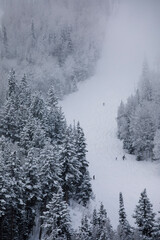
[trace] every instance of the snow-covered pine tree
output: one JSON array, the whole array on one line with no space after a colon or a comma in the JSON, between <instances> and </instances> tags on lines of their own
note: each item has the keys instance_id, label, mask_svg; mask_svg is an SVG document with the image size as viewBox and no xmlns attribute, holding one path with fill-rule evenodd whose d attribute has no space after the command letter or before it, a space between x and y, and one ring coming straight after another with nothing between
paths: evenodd
<instances>
[{"instance_id":1,"label":"snow-covered pine tree","mask_svg":"<svg viewBox=\"0 0 160 240\"><path fill-rule=\"evenodd\" d=\"M153 235L152 239L155 240L160 240L160 217L158 217L155 222L154 232Z\"/></svg>"},{"instance_id":2,"label":"snow-covered pine tree","mask_svg":"<svg viewBox=\"0 0 160 240\"><path fill-rule=\"evenodd\" d=\"M154 137L154 143L153 141L154 149L153 147L154 160L159 160L160 158L160 129L157 129Z\"/></svg>"},{"instance_id":3,"label":"snow-covered pine tree","mask_svg":"<svg viewBox=\"0 0 160 240\"><path fill-rule=\"evenodd\" d=\"M99 230L98 220L98 216L96 208L95 210L94 208L91 220L91 226L92 240L96 240L97 238L97 234Z\"/></svg>"},{"instance_id":4,"label":"snow-covered pine tree","mask_svg":"<svg viewBox=\"0 0 160 240\"><path fill-rule=\"evenodd\" d=\"M12 96L13 95L17 92L17 81L15 75L15 70L13 69L12 68L9 74L8 81L8 89L7 98Z\"/></svg>"},{"instance_id":5,"label":"snow-covered pine tree","mask_svg":"<svg viewBox=\"0 0 160 240\"><path fill-rule=\"evenodd\" d=\"M70 198L75 197L75 193L77 192L77 187L80 177L81 174L79 170L80 169L79 164L76 153L75 148L74 142L72 136L72 129L70 125L65 132L65 137L63 141L64 141L61 147L60 152L60 158L59 158L61 166L61 171L62 169L61 175L62 183L62 187L64 194L64 198L67 203L68 203Z\"/></svg>"},{"instance_id":6,"label":"snow-covered pine tree","mask_svg":"<svg viewBox=\"0 0 160 240\"><path fill-rule=\"evenodd\" d=\"M55 87L52 85L48 92L47 101L48 106L51 108L55 108L55 110L58 106L58 98L56 94Z\"/></svg>"},{"instance_id":7,"label":"snow-covered pine tree","mask_svg":"<svg viewBox=\"0 0 160 240\"><path fill-rule=\"evenodd\" d=\"M137 160L142 160L150 158L152 158L153 144L155 129L155 124L153 118L152 119L151 107L149 103L145 103L142 105L137 107L132 121L130 125L130 128L132 132L132 139L133 143L132 143L135 150L134 153L136 154L137 158Z\"/></svg>"},{"instance_id":8,"label":"snow-covered pine tree","mask_svg":"<svg viewBox=\"0 0 160 240\"><path fill-rule=\"evenodd\" d=\"M39 175L41 184L42 196L42 200L41 204L42 206L42 210L45 209L47 203L50 201L53 194L53 193L57 192L58 189L61 181L60 177L61 173L61 167L59 163L59 158L58 154L57 149L52 146L49 142L46 142L46 143L45 147L41 150L39 160L39 169L40 167Z\"/></svg>"},{"instance_id":9,"label":"snow-covered pine tree","mask_svg":"<svg viewBox=\"0 0 160 240\"><path fill-rule=\"evenodd\" d=\"M93 240L92 236L91 227L89 223L88 217L85 215L83 218L82 216L81 225L79 229L78 238L76 239L83 240Z\"/></svg>"},{"instance_id":10,"label":"snow-covered pine tree","mask_svg":"<svg viewBox=\"0 0 160 240\"><path fill-rule=\"evenodd\" d=\"M97 238L100 240L105 240L112 239L113 237L113 233L112 226L111 226L109 218L107 217L107 213L105 208L104 207L103 203L101 203L100 208L98 212L98 225Z\"/></svg>"},{"instance_id":11,"label":"snow-covered pine tree","mask_svg":"<svg viewBox=\"0 0 160 240\"><path fill-rule=\"evenodd\" d=\"M76 128L74 128L75 147L77 160L78 160L79 164L80 177L78 182L76 194L76 200L77 200L83 204L85 206L89 200L91 196L92 192L91 185L90 181L91 181L89 174L88 169L89 164L86 158L86 154L87 150L86 149L86 145L84 133L82 128L81 127L79 122L78 121Z\"/></svg>"},{"instance_id":12,"label":"snow-covered pine tree","mask_svg":"<svg viewBox=\"0 0 160 240\"><path fill-rule=\"evenodd\" d=\"M26 231L24 224L24 205L22 192L23 186L23 181L21 173L22 173L22 167L16 151L8 153L7 152L7 156L4 156L3 159L5 168L4 169L3 180L6 181L2 183L4 184L3 188L6 197L5 206L5 212L2 217L1 221L3 240L12 239L18 240L19 239L25 239L26 234L25 229Z\"/></svg>"},{"instance_id":13,"label":"snow-covered pine tree","mask_svg":"<svg viewBox=\"0 0 160 240\"><path fill-rule=\"evenodd\" d=\"M60 109L59 110L58 103L58 98L57 98L54 86L53 86L49 89L47 99L47 107L48 111L47 112L47 116L45 125L47 137L51 138L52 142L56 139L57 135L56 136L56 131L58 131L58 126L56 125L60 124L60 123L58 118Z\"/></svg>"},{"instance_id":14,"label":"snow-covered pine tree","mask_svg":"<svg viewBox=\"0 0 160 240\"><path fill-rule=\"evenodd\" d=\"M72 232L71 225L71 221L70 217L67 203L63 200L63 193L61 188L60 187L57 193L53 193L53 196L51 200L48 204L46 208L46 211L44 212L42 217L43 221L42 230L43 228L43 235L42 239L45 240L71 240Z\"/></svg>"},{"instance_id":15,"label":"snow-covered pine tree","mask_svg":"<svg viewBox=\"0 0 160 240\"><path fill-rule=\"evenodd\" d=\"M19 101L18 96L19 92L16 78L15 77L15 71L13 70L11 70L8 80L8 91L5 104L2 109L1 113L0 124L0 134L10 138L14 141L15 141L19 140L20 126L19 126L20 121L19 112Z\"/></svg>"},{"instance_id":16,"label":"snow-covered pine tree","mask_svg":"<svg viewBox=\"0 0 160 240\"><path fill-rule=\"evenodd\" d=\"M18 90L19 107L20 125L20 129L21 131L24 126L25 126L28 121L28 117L30 116L30 112L31 98L31 91L28 85L28 81L27 80L26 75L24 75L20 82Z\"/></svg>"},{"instance_id":17,"label":"snow-covered pine tree","mask_svg":"<svg viewBox=\"0 0 160 240\"><path fill-rule=\"evenodd\" d=\"M32 230L34 223L35 218L37 209L38 209L38 205L40 204L41 198L41 185L39 175L39 164L37 156L34 148L31 148L28 153L28 155L24 161L23 170L23 197L25 205L25 222L28 233Z\"/></svg>"},{"instance_id":18,"label":"snow-covered pine tree","mask_svg":"<svg viewBox=\"0 0 160 240\"><path fill-rule=\"evenodd\" d=\"M143 64L142 70L142 74L139 84L139 89L140 97L141 101L152 101L152 88L150 80L150 72L148 64L149 63L145 60Z\"/></svg>"},{"instance_id":19,"label":"snow-covered pine tree","mask_svg":"<svg viewBox=\"0 0 160 240\"><path fill-rule=\"evenodd\" d=\"M118 231L119 239L122 240L128 240L132 239L131 234L131 228L127 220L127 218L124 206L123 197L121 192L120 191L119 198L119 222Z\"/></svg>"},{"instance_id":20,"label":"snow-covered pine tree","mask_svg":"<svg viewBox=\"0 0 160 240\"><path fill-rule=\"evenodd\" d=\"M34 118L38 118L41 122L42 120L42 123L45 123L46 117L46 108L44 100L41 94L42 93L37 92L32 96L30 110Z\"/></svg>"},{"instance_id":21,"label":"snow-covered pine tree","mask_svg":"<svg viewBox=\"0 0 160 240\"><path fill-rule=\"evenodd\" d=\"M134 219L135 217L135 222L137 225L143 239L144 238L146 240L151 240L154 233L155 219L155 213L153 212L153 208L151 203L150 202L149 198L147 196L146 189L144 189L144 190L141 194L138 204L136 207L135 211L133 215Z\"/></svg>"},{"instance_id":22,"label":"snow-covered pine tree","mask_svg":"<svg viewBox=\"0 0 160 240\"><path fill-rule=\"evenodd\" d=\"M54 136L54 138L58 145L62 145L64 140L67 127L66 119L65 118L64 113L63 113L61 108L58 108L57 112L55 116L56 117L55 120Z\"/></svg>"}]
</instances>

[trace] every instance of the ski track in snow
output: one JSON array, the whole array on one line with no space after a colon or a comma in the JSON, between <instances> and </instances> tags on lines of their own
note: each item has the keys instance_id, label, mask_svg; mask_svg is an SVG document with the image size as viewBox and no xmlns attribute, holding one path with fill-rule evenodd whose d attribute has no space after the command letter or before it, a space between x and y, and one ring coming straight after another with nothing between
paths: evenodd
<instances>
[{"instance_id":1,"label":"ski track in snow","mask_svg":"<svg viewBox=\"0 0 160 240\"><path fill-rule=\"evenodd\" d=\"M95 76L79 85L78 91L65 97L64 101L60 102L68 122L79 121L84 130L88 149L87 158L90 164L89 168L91 177L95 175L96 179L91 181L95 198L93 205L99 207L101 200L107 211L109 217L114 228L118 225L119 196L119 191L123 193L125 208L130 224L134 226L134 220L132 217L135 207L138 202L141 193L146 187L148 196L153 205L154 212L160 211L160 191L158 190L160 185L160 163L156 162L149 162L145 161L141 162L136 161L134 156L125 153L122 147L122 142L117 139L116 134L117 129L116 120L117 110L121 100L125 100L134 92L135 84L138 80L141 72L141 68L145 51L153 50L151 46L144 46L145 35L139 40L140 35L137 31L137 26L141 18L134 17L132 22L126 13L122 10L116 17L110 18L107 29L107 37L104 46L103 55L99 62ZM126 160L121 160L124 153L126 156ZM77 217L73 223L77 227ZM105 101L105 106L102 105Z\"/></svg>"},{"instance_id":2,"label":"ski track in snow","mask_svg":"<svg viewBox=\"0 0 160 240\"><path fill-rule=\"evenodd\" d=\"M83 83L80 84L79 91L67 96L61 104L68 123L73 123L74 120L79 121L85 133L88 153L87 154L87 159L90 165L89 168L91 177L95 174L96 179L91 181L95 198L93 205L99 207L100 202L102 201L107 211L109 217L114 228L117 226L118 222L119 198L119 191L123 193L125 207L129 222L134 226L134 220L132 217L135 207L138 202L141 193L146 187L148 196L153 204L154 209L157 213L160 209L160 193L159 189L160 181L160 167L159 163L154 163L145 161L139 162L135 160L135 156L127 154L124 151L122 147L122 142L117 139L116 134L117 128L116 121L117 109L120 103L121 99L126 99L131 93L126 91L122 83L118 86L116 82L114 85L114 74L110 76L110 80L107 79L107 69L105 74L97 73L96 76ZM123 162L122 157L125 154L126 158ZM98 64L104 63L105 59ZM103 102L105 102L105 106L103 106Z\"/></svg>"}]
</instances>

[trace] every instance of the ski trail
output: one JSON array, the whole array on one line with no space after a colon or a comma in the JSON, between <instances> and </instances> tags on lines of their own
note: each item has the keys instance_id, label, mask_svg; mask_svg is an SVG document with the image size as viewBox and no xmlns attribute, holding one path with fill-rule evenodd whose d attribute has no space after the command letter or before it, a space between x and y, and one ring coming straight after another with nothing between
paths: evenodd
<instances>
[{"instance_id":1,"label":"ski trail","mask_svg":"<svg viewBox=\"0 0 160 240\"><path fill-rule=\"evenodd\" d=\"M157 163L143 162L137 162L134 156L126 154L126 158L123 162L122 158L124 151L122 148L122 143L116 138L116 118L117 108L120 102L122 93L121 91L109 88L107 83L104 78L99 78L97 76L80 85L79 91L65 98L62 104L63 109L68 122L69 123L73 123L73 121L80 121L85 133L87 144L88 153L87 154L87 158L90 164L90 176L96 175L96 179L92 181L93 190L95 195L95 205L99 206L99 204L102 200L106 208L109 216L114 227L118 225L118 216L119 192L122 191L124 198L126 211L131 224L133 224L132 216L135 206L138 202L139 197L144 188L147 188L148 195L154 205L154 209L159 212L160 208L160 192L157 190L160 183L160 167ZM103 106L103 102L105 102L105 106Z\"/></svg>"},{"instance_id":2,"label":"ski trail","mask_svg":"<svg viewBox=\"0 0 160 240\"><path fill-rule=\"evenodd\" d=\"M137 162L134 156L125 153L120 142L116 136L117 127L116 122L117 109L121 100L125 100L133 92L135 84L139 77L143 55L138 51L137 55L133 48L132 35L127 39L126 34L134 29L123 25L128 24L127 19L119 17L110 20L106 43L104 47L103 56L99 62L95 76L79 85L79 91L67 96L61 104L68 122L79 121L84 130L88 149L87 158L90 164L89 168L91 177L95 175L96 179L92 181L93 190L95 195L95 199L94 203L98 208L101 200L105 206L109 217L113 226L116 227L118 223L119 197L119 191L123 193L125 207L129 222L133 225L135 220L131 217L138 202L141 193L146 187L148 196L153 204L154 209L156 212L160 211L160 191L158 190L160 185L160 164L148 162ZM121 35L120 29L125 29L125 36ZM126 155L126 159L123 161L121 156ZM105 101L105 106L102 105ZM132 33L134 37L136 35Z\"/></svg>"}]
</instances>

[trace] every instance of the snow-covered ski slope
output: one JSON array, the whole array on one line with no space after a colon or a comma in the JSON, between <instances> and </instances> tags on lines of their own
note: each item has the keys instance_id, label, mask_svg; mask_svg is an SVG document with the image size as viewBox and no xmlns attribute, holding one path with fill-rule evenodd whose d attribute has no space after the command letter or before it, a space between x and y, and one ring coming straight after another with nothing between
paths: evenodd
<instances>
[{"instance_id":1,"label":"snow-covered ski slope","mask_svg":"<svg viewBox=\"0 0 160 240\"><path fill-rule=\"evenodd\" d=\"M95 204L99 208L99 203L103 201L109 217L113 226L116 227L118 223L119 195L120 190L123 194L126 212L130 223L134 225L134 220L132 216L135 206L138 202L141 193L145 188L156 212L160 211L160 193L159 189L160 183L160 164L148 162L137 162L134 156L126 154L122 147L122 143L117 139L116 134L117 127L116 120L117 109L121 100L125 100L134 90L135 81L139 78L142 59L137 51L137 56L132 48L132 39L122 41L124 37L120 33L116 23L124 25L125 19L115 19L110 25L105 46L104 47L103 56L98 65L97 71L94 77L79 85L79 91L67 96L62 103L63 110L67 119L68 123L73 123L73 121L80 121L85 133L88 151L87 158L90 164L89 168L91 177L95 176L96 179L92 181L93 190L95 195ZM122 157L125 153L126 158L123 162ZM119 40L121 43L119 46Z\"/></svg>"}]
</instances>

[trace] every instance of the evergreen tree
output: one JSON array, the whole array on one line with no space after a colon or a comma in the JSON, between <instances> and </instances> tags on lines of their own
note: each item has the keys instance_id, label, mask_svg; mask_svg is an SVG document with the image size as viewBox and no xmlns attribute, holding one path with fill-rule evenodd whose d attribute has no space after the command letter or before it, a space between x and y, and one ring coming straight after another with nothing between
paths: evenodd
<instances>
[{"instance_id":1,"label":"evergreen tree","mask_svg":"<svg viewBox=\"0 0 160 240\"><path fill-rule=\"evenodd\" d=\"M16 94L17 88L17 81L15 75L15 70L11 69L10 74L9 72L8 85L8 97L10 97L15 94Z\"/></svg>"},{"instance_id":2,"label":"evergreen tree","mask_svg":"<svg viewBox=\"0 0 160 240\"><path fill-rule=\"evenodd\" d=\"M133 216L135 219L135 223L136 223L141 234L143 238L143 239L151 240L154 232L155 218L155 213L153 213L152 204L151 204L149 199L147 196L146 189L144 189L144 190L141 194L138 204L136 207L135 212Z\"/></svg>"},{"instance_id":3,"label":"evergreen tree","mask_svg":"<svg viewBox=\"0 0 160 240\"><path fill-rule=\"evenodd\" d=\"M37 157L35 153L34 148L31 148L25 161L23 168L23 179L24 184L23 191L23 197L25 204L25 223L29 234L32 229L34 224L36 213L36 211L38 207L38 205L42 199L41 198L41 186L40 182L39 173L38 168L39 170L39 165Z\"/></svg>"},{"instance_id":4,"label":"evergreen tree","mask_svg":"<svg viewBox=\"0 0 160 240\"><path fill-rule=\"evenodd\" d=\"M92 235L89 223L87 216L84 216L81 221L81 225L79 230L78 239L81 240L92 240Z\"/></svg>"},{"instance_id":5,"label":"evergreen tree","mask_svg":"<svg viewBox=\"0 0 160 240\"><path fill-rule=\"evenodd\" d=\"M23 180L21 175L22 171L22 169L21 164L16 152L12 152L7 154L8 156L4 156L3 159L5 167L4 171L6 175L3 175L3 190L5 194L3 198L5 202L5 213L3 213L3 215L1 219L1 224L3 240L12 239L18 240L19 239L26 239L26 234L24 224L24 205L22 192L23 186Z\"/></svg>"},{"instance_id":6,"label":"evergreen tree","mask_svg":"<svg viewBox=\"0 0 160 240\"><path fill-rule=\"evenodd\" d=\"M100 208L98 214L98 227L97 238L100 240L105 240L112 239L113 237L113 232L112 227L110 223L110 221L107 217L107 213L105 209L103 204L101 202Z\"/></svg>"},{"instance_id":7,"label":"evergreen tree","mask_svg":"<svg viewBox=\"0 0 160 240\"><path fill-rule=\"evenodd\" d=\"M46 208L47 208L42 217L43 221L43 225L42 226L44 235L42 239L46 240L50 239L51 240L66 240L70 240L72 235L71 222L68 207L67 203L63 200L63 195L62 190L60 187L57 193L53 193L53 196L51 200L48 204Z\"/></svg>"},{"instance_id":8,"label":"evergreen tree","mask_svg":"<svg viewBox=\"0 0 160 240\"><path fill-rule=\"evenodd\" d=\"M67 127L66 120L64 116L64 113L63 113L61 108L58 108L57 112L55 116L56 117L55 122L54 135L55 141L56 141L58 145L62 145L64 140Z\"/></svg>"},{"instance_id":9,"label":"evergreen tree","mask_svg":"<svg viewBox=\"0 0 160 240\"><path fill-rule=\"evenodd\" d=\"M150 108L151 106L146 104L142 106L140 106L138 107L133 118L133 120L130 127L132 132L133 146L135 149L135 154L137 155L137 159L140 160L151 158L152 158L153 144L155 130L155 126L151 113Z\"/></svg>"},{"instance_id":10,"label":"evergreen tree","mask_svg":"<svg viewBox=\"0 0 160 240\"><path fill-rule=\"evenodd\" d=\"M64 197L67 203L69 200L73 195L74 198L74 195L77 189L77 184L79 180L80 176L79 167L79 163L76 156L74 143L72 137L72 131L71 126L67 128L65 135L64 142L61 148L60 153L60 161L62 172L61 171L62 184L62 188L64 193Z\"/></svg>"},{"instance_id":11,"label":"evergreen tree","mask_svg":"<svg viewBox=\"0 0 160 240\"><path fill-rule=\"evenodd\" d=\"M42 195L42 201L43 199L42 205L42 209L44 209L47 203L50 201L53 194L53 193L57 192L57 190L59 187L61 179L60 180L61 170L58 159L58 153L56 149L51 145L50 146L49 142L46 142L45 148L41 150L39 160L39 164L40 170L39 174L41 183Z\"/></svg>"},{"instance_id":12,"label":"evergreen tree","mask_svg":"<svg viewBox=\"0 0 160 240\"><path fill-rule=\"evenodd\" d=\"M156 220L154 229L153 238L155 240L160 240L160 218L159 216ZM159 211L159 213L160 213L160 212Z\"/></svg>"},{"instance_id":13,"label":"evergreen tree","mask_svg":"<svg viewBox=\"0 0 160 240\"><path fill-rule=\"evenodd\" d=\"M55 108L55 110L58 106L58 99L56 94L55 87L52 85L48 92L48 97L47 102L49 107L51 108Z\"/></svg>"},{"instance_id":14,"label":"evergreen tree","mask_svg":"<svg viewBox=\"0 0 160 240\"><path fill-rule=\"evenodd\" d=\"M152 95L152 89L150 79L150 72L149 67L147 61L144 61L142 70L142 74L141 79L139 84L140 94L141 101L151 101L153 96Z\"/></svg>"},{"instance_id":15,"label":"evergreen tree","mask_svg":"<svg viewBox=\"0 0 160 240\"><path fill-rule=\"evenodd\" d=\"M80 123L78 122L76 127L74 130L75 146L77 159L79 163L79 170L80 174L79 178L78 185L76 193L76 199L84 205L86 205L90 198L92 193L91 185L90 180L91 180L89 175L88 168L88 162L86 159L86 154L87 150L86 149L86 145L85 138L83 130L80 126Z\"/></svg>"},{"instance_id":16,"label":"evergreen tree","mask_svg":"<svg viewBox=\"0 0 160 240\"><path fill-rule=\"evenodd\" d=\"M40 93L35 93L33 97L32 98L30 110L34 118L36 118L42 121L42 123L45 123L46 115L46 108L45 103Z\"/></svg>"},{"instance_id":17,"label":"evergreen tree","mask_svg":"<svg viewBox=\"0 0 160 240\"><path fill-rule=\"evenodd\" d=\"M99 230L99 224L98 226L99 221L98 223L98 216L96 208L95 210L94 208L91 221L91 225L92 239L95 240L97 239L97 234Z\"/></svg>"},{"instance_id":18,"label":"evergreen tree","mask_svg":"<svg viewBox=\"0 0 160 240\"><path fill-rule=\"evenodd\" d=\"M154 156L154 160L159 160L160 158L160 129L157 129L154 137L154 143L153 141L154 146L153 151Z\"/></svg>"},{"instance_id":19,"label":"evergreen tree","mask_svg":"<svg viewBox=\"0 0 160 240\"><path fill-rule=\"evenodd\" d=\"M126 240L124 239L128 240L131 239L131 228L127 220L126 213L124 208L123 197L121 192L120 191L119 198L119 220L118 233L120 238L118 239Z\"/></svg>"}]
</instances>

